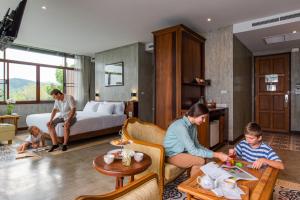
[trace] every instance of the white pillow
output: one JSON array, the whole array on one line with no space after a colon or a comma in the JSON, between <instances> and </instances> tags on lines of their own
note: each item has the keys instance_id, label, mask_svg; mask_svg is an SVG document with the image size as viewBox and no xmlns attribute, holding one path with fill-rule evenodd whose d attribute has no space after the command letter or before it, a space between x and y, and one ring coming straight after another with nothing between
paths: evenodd
<instances>
[{"instance_id":1,"label":"white pillow","mask_svg":"<svg viewBox=\"0 0 300 200\"><path fill-rule=\"evenodd\" d=\"M96 112L100 103L95 101L91 101L87 102L87 103L84 108L83 111L88 112Z\"/></svg>"},{"instance_id":2,"label":"white pillow","mask_svg":"<svg viewBox=\"0 0 300 200\"><path fill-rule=\"evenodd\" d=\"M104 102L104 104L110 104L114 105L114 109L113 114L117 114L121 115L124 114L125 107L124 102Z\"/></svg>"},{"instance_id":3,"label":"white pillow","mask_svg":"<svg viewBox=\"0 0 300 200\"><path fill-rule=\"evenodd\" d=\"M109 115L113 114L114 109L115 105L113 104L99 104L97 111L97 113L101 113L103 115Z\"/></svg>"}]
</instances>

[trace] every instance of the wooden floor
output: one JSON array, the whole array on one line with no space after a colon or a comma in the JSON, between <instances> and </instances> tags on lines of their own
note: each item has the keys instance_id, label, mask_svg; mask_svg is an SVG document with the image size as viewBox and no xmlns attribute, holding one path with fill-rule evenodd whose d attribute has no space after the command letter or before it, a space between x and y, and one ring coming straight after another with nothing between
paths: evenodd
<instances>
[{"instance_id":1,"label":"wooden floor","mask_svg":"<svg viewBox=\"0 0 300 200\"><path fill-rule=\"evenodd\" d=\"M78 150L71 151L57 155L53 155L47 154L38 160L26 159L0 163L0 200L22 200L26 199L35 200L71 200L80 195L85 194L97 194L106 193L114 190L115 183L115 179L111 177L103 175L96 171L92 166L93 159L99 154L104 153L113 148L110 144L102 144ZM300 151L276 150L284 162L286 167L284 171L280 172L279 177L281 179L300 183L300 172L299 168L300 164ZM221 150L225 152L232 146L224 146Z\"/></svg>"}]
</instances>

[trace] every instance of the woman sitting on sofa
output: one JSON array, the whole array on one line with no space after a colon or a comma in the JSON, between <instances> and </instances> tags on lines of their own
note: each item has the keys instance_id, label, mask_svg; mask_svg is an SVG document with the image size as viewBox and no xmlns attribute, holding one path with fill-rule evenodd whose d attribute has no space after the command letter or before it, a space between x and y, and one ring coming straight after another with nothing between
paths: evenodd
<instances>
[{"instance_id":1,"label":"woman sitting on sofa","mask_svg":"<svg viewBox=\"0 0 300 200\"><path fill-rule=\"evenodd\" d=\"M197 136L197 125L204 123L209 111L205 104L197 103L191 106L191 107L183 117L175 121L168 127L166 135L164 141L164 146L166 153L167 158L167 162L181 168L191 168L191 176L199 172L201 166L205 164L205 158L217 158L222 161L225 161L229 159L228 155L221 152L214 152L206 148L199 144Z\"/></svg>"}]
</instances>

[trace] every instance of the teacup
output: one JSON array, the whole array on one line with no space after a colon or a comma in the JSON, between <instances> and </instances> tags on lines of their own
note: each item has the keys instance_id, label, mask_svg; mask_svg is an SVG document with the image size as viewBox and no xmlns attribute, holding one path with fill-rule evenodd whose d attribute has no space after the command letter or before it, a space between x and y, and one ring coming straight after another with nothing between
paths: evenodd
<instances>
[{"instance_id":1,"label":"teacup","mask_svg":"<svg viewBox=\"0 0 300 200\"><path fill-rule=\"evenodd\" d=\"M200 186L201 185L202 188L207 189L214 189L215 187L215 183L213 179L206 175L202 176L198 176L197 178L197 182Z\"/></svg>"},{"instance_id":2,"label":"teacup","mask_svg":"<svg viewBox=\"0 0 300 200\"><path fill-rule=\"evenodd\" d=\"M114 155L112 154L106 154L108 155L104 155L104 162L107 164L111 164L114 160Z\"/></svg>"},{"instance_id":3,"label":"teacup","mask_svg":"<svg viewBox=\"0 0 300 200\"><path fill-rule=\"evenodd\" d=\"M224 189L234 189L237 185L235 180L231 179L226 179L221 183L223 184L221 184Z\"/></svg>"},{"instance_id":4,"label":"teacup","mask_svg":"<svg viewBox=\"0 0 300 200\"><path fill-rule=\"evenodd\" d=\"M134 157L135 161L139 162L143 160L143 155L145 154L138 152L134 154Z\"/></svg>"}]
</instances>

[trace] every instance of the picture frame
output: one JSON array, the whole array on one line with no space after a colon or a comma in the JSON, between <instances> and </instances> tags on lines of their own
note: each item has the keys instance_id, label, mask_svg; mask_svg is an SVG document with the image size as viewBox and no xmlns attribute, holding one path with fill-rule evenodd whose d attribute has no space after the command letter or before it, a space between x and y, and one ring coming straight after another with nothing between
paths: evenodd
<instances>
[{"instance_id":1,"label":"picture frame","mask_svg":"<svg viewBox=\"0 0 300 200\"><path fill-rule=\"evenodd\" d=\"M104 78L105 84L104 82L105 87L118 86L123 86L124 84L124 63L122 62L118 62L116 63L106 64L104 68L105 72L105 76Z\"/></svg>"}]
</instances>

